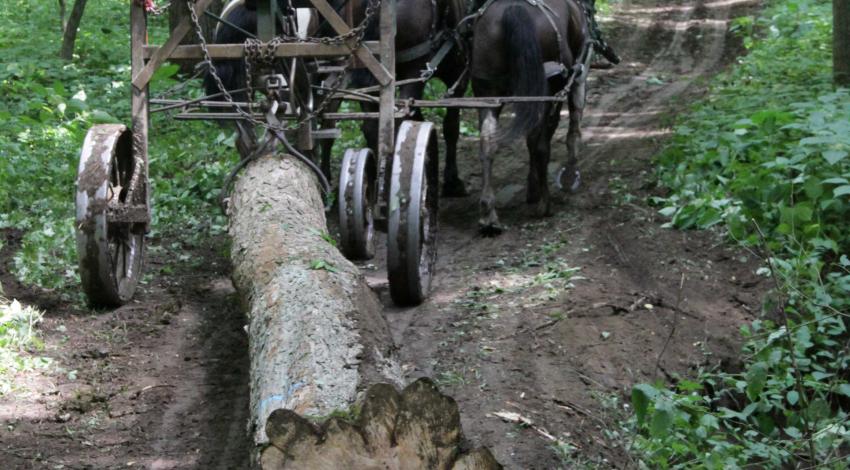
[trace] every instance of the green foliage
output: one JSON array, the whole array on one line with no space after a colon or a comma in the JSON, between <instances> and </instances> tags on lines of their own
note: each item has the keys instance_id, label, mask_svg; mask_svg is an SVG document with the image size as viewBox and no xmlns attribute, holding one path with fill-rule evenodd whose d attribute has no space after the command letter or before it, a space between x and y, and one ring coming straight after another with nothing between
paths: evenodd
<instances>
[{"instance_id":1,"label":"green foliage","mask_svg":"<svg viewBox=\"0 0 850 470\"><path fill-rule=\"evenodd\" d=\"M77 41L77 56L71 64L57 59L61 40L56 2L6 1L0 12L1 43L4 59L0 67L0 228L13 228L23 232L23 243L14 255L14 273L24 283L54 289L63 289L66 296L78 287L73 220L73 192L80 149L88 127L99 122L130 122L129 14L127 0L108 0L88 4ZM232 164L232 132L223 132L213 125L176 123L156 116L152 123L150 161L154 211L153 236L169 236L194 244L209 234L223 232L226 220L217 208L220 187ZM155 76L152 86L155 93L173 85L177 66L165 66ZM151 23L155 33L165 31L167 18L161 17ZM186 88L196 96L200 91L197 79Z\"/></svg>"},{"instance_id":2,"label":"green foliage","mask_svg":"<svg viewBox=\"0 0 850 470\"><path fill-rule=\"evenodd\" d=\"M37 335L36 326L42 319L42 313L30 307L23 306L17 301L8 301L0 296L0 396L10 392L14 385L12 374L22 371L45 367L50 364L49 359L22 354L28 351L38 351L43 349L43 344Z\"/></svg>"},{"instance_id":3,"label":"green foliage","mask_svg":"<svg viewBox=\"0 0 850 470\"><path fill-rule=\"evenodd\" d=\"M769 258L761 273L773 277L777 287L765 304L765 316L744 329L743 369L739 372L701 371L697 381L681 380L673 390L661 384L640 384L632 390L636 436L633 446L644 465L654 468L740 468L746 466L777 468L802 460L832 468L846 468L850 429L847 425L850 393L847 370L850 363L847 323L850 301L850 166L850 92L831 89L830 56L831 16L830 3L822 0L775 0L761 18L737 20L733 27L744 34L749 54L717 79L708 96L678 123L672 145L658 157L660 181L673 191L667 198L654 198L674 228L724 227L735 240L764 249Z\"/></svg>"},{"instance_id":4,"label":"green foliage","mask_svg":"<svg viewBox=\"0 0 850 470\"><path fill-rule=\"evenodd\" d=\"M310 262L310 269L315 270L324 270L329 272L334 273L338 272L338 269L332 264L324 260L318 259Z\"/></svg>"}]
</instances>

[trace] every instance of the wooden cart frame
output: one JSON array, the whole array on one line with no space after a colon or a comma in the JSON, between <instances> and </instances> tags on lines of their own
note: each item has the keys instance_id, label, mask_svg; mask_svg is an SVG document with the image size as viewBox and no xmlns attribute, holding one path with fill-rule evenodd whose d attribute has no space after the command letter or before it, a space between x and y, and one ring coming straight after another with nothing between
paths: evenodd
<instances>
[{"instance_id":1,"label":"wooden cart frame","mask_svg":"<svg viewBox=\"0 0 850 470\"><path fill-rule=\"evenodd\" d=\"M396 0L379 0L379 41L364 41L353 35L351 8L345 10L346 22L326 0L293 0L293 6L313 8L339 36L335 42L278 41L278 1L257 0L257 40L266 45L273 44L273 58L346 58L367 69L377 82L377 98L360 90L335 90L341 99L378 101L379 112L322 112L321 118L335 121L373 119L378 121L377 156L367 149L350 149L345 153L338 197L342 240L341 249L349 258L368 258L374 255L373 233L375 218L385 218L388 234L388 271L391 296L398 305L420 304L427 294L436 258L437 164L436 132L432 123L404 121L396 137L396 119L408 117L414 108L487 108L520 101L565 101L565 97L456 98L435 100L396 100L395 68ZM141 276L145 236L151 220L148 151L150 113L180 109L179 119L261 120L249 103L236 103L228 96L228 103L203 98L198 100L151 100L149 85L154 74L167 60L190 59L216 60L245 58L246 44L179 45L185 36L197 28L197 18L204 14L213 0L191 0L192 14L182 19L162 45L148 45L148 14L141 0L131 0L131 20L132 126L101 125L91 128L83 146L77 182L77 242L82 283L91 305L116 306L129 301ZM291 154L313 149L313 139L321 133L313 127L315 116L279 115L276 107L264 115L274 126L295 121L295 147L280 130L273 131ZM206 107L235 107L234 112L204 112ZM161 105L152 111L151 103Z\"/></svg>"}]
</instances>

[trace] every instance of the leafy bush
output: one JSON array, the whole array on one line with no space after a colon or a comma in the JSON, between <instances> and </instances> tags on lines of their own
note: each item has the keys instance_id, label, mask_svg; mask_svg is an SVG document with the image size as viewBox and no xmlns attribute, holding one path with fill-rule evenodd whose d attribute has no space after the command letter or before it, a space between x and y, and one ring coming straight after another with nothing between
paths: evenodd
<instances>
[{"instance_id":1,"label":"leafy bush","mask_svg":"<svg viewBox=\"0 0 850 470\"><path fill-rule=\"evenodd\" d=\"M850 310L850 153L850 92L830 88L831 4L822 0L774 0L759 20L739 19L735 27L745 32L749 54L716 80L708 96L677 124L672 145L658 157L660 182L672 190L670 196L653 199L677 229L723 227L736 240L765 250L768 265L760 271L773 277L777 287L765 303L764 316L741 330L745 340L742 372L703 371L695 381L681 380L673 390L661 384L639 384L632 393L637 433L633 446L647 467L736 468L755 465L774 468L803 460L828 467L845 468L850 450L850 428L847 424L850 397L847 317Z\"/></svg>"}]
</instances>

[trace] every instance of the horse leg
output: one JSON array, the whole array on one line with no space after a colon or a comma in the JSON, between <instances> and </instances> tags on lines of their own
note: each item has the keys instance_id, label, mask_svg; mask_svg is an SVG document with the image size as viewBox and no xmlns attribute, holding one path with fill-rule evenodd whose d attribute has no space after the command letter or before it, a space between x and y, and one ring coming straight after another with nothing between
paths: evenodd
<instances>
[{"instance_id":1,"label":"horse leg","mask_svg":"<svg viewBox=\"0 0 850 470\"><path fill-rule=\"evenodd\" d=\"M443 121L443 131L446 144L446 154L444 174L443 193L443 197L464 197L468 195L464 183L460 178L457 166L457 145L460 133L460 108L447 108L445 117ZM461 97L465 94L468 83L468 79L463 79L456 87L452 97L456 98Z\"/></svg>"},{"instance_id":2,"label":"horse leg","mask_svg":"<svg viewBox=\"0 0 850 470\"><path fill-rule=\"evenodd\" d=\"M526 143L530 159L527 193L527 204L537 204L536 215L541 217L552 215L550 197L548 186L548 166L551 154L551 139L558 125L560 106L554 107L548 103L545 112L546 118L542 124L531 131L526 138Z\"/></svg>"},{"instance_id":3,"label":"horse leg","mask_svg":"<svg viewBox=\"0 0 850 470\"><path fill-rule=\"evenodd\" d=\"M494 142L498 121L498 111L488 108L479 111L480 137L479 157L482 165L483 175L482 191L479 204L480 210L479 228L484 235L497 235L502 232L495 207L496 203L492 180L492 171Z\"/></svg>"},{"instance_id":4,"label":"horse leg","mask_svg":"<svg viewBox=\"0 0 850 470\"><path fill-rule=\"evenodd\" d=\"M374 119L365 119L361 125L361 131L363 132L367 145L377 157L378 133L378 122ZM377 112L379 108L375 105L370 103L360 102L361 112Z\"/></svg>"},{"instance_id":5,"label":"horse leg","mask_svg":"<svg viewBox=\"0 0 850 470\"><path fill-rule=\"evenodd\" d=\"M585 105L586 91L586 85L584 80L580 80L573 84L568 98L569 120L569 128L567 136L567 161L561 168L558 173L556 179L556 185L563 190L574 192L578 190L581 183L580 173L578 169L578 160L579 150L581 143L581 122Z\"/></svg>"},{"instance_id":6,"label":"horse leg","mask_svg":"<svg viewBox=\"0 0 850 470\"><path fill-rule=\"evenodd\" d=\"M448 108L443 123L443 132L446 145L446 152L444 173L443 194L444 197L464 197L468 195L463 182L459 176L456 159L457 155L457 144L459 139L460 115L460 110L457 108Z\"/></svg>"},{"instance_id":7,"label":"horse leg","mask_svg":"<svg viewBox=\"0 0 850 470\"><path fill-rule=\"evenodd\" d=\"M335 141L334 139L323 139L320 144L321 164L321 168L322 172L329 181L332 181L331 168L332 149ZM326 112L337 112L341 105L341 100L334 100L333 102L329 103L325 109ZM336 126L336 121L328 119L321 122L320 129L334 129Z\"/></svg>"}]
</instances>

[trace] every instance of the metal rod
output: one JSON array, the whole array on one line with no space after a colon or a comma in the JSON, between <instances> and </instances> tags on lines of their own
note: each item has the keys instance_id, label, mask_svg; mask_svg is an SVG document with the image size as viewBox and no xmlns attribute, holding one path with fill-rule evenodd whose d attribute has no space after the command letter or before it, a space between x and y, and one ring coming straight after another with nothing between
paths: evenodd
<instances>
[{"instance_id":1,"label":"metal rod","mask_svg":"<svg viewBox=\"0 0 850 470\"><path fill-rule=\"evenodd\" d=\"M239 113L226 113L228 112L216 113L189 112L175 115L173 119L182 120L202 120L225 121L232 121L247 120L246 115ZM327 120L365 120L378 119L381 113L373 112L340 112L338 113L325 113L320 116ZM296 115L284 115L277 118L281 121L293 121L300 118ZM396 119L408 117L407 113L401 112L396 112L393 117ZM262 120L265 116L256 112L251 118L258 120Z\"/></svg>"},{"instance_id":2,"label":"metal rod","mask_svg":"<svg viewBox=\"0 0 850 470\"><path fill-rule=\"evenodd\" d=\"M251 38L256 39L257 37L256 35L244 29L225 19L224 18L213 13L208 10L204 10L204 15L212 18L219 22L228 26L235 29L241 33Z\"/></svg>"},{"instance_id":3,"label":"metal rod","mask_svg":"<svg viewBox=\"0 0 850 470\"><path fill-rule=\"evenodd\" d=\"M324 99L333 99L336 94L348 95L359 99L355 99L351 98L352 101L363 101L375 103L379 103L379 98L374 96L363 93L360 93L354 90L334 89L329 87L314 85L313 84L312 88L325 91L330 91L335 92Z\"/></svg>"},{"instance_id":4,"label":"metal rod","mask_svg":"<svg viewBox=\"0 0 850 470\"><path fill-rule=\"evenodd\" d=\"M223 92L213 94L192 100L176 102L173 104L151 110L151 113L161 112L184 107L197 103L210 100L217 97L223 96ZM249 88L239 88L241 89L229 90L231 94L247 91ZM159 102L165 101L167 100L151 100L150 102L154 104L160 104Z\"/></svg>"},{"instance_id":5,"label":"metal rod","mask_svg":"<svg viewBox=\"0 0 850 470\"><path fill-rule=\"evenodd\" d=\"M279 44L273 55L278 58L285 57L307 57L311 58L330 57L347 57L351 55L351 48L355 46L353 42L338 45L332 44L310 43L300 42L285 42ZM240 59L244 57L244 44L209 44L208 48L211 59ZM182 45L176 47L168 54L167 58L172 60L193 59L204 59L204 52L199 45ZM144 46L144 52L145 58L150 58L157 54L161 46ZM368 48L370 45L377 48L377 43L370 41L364 41L364 47Z\"/></svg>"},{"instance_id":6,"label":"metal rod","mask_svg":"<svg viewBox=\"0 0 850 470\"><path fill-rule=\"evenodd\" d=\"M396 81L395 83L395 87L400 87L409 84L413 83L426 82L429 78L420 77L414 78ZM361 88L354 90L359 93L370 93L380 91L382 88L381 84L372 86Z\"/></svg>"}]
</instances>

